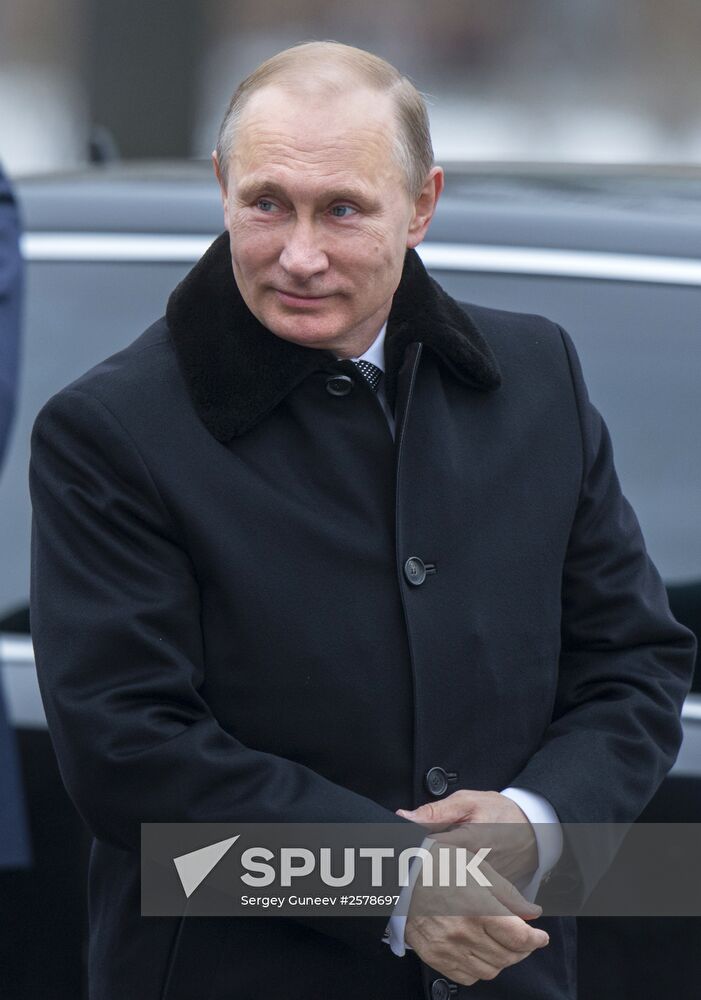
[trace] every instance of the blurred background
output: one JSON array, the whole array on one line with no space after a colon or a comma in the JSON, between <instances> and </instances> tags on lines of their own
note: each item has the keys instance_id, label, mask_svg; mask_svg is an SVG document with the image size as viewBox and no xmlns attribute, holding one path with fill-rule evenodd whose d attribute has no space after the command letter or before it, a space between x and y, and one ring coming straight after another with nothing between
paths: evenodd
<instances>
[{"instance_id":1,"label":"blurred background","mask_svg":"<svg viewBox=\"0 0 701 1000\"><path fill-rule=\"evenodd\" d=\"M212 147L220 119L234 85L267 56L295 42L312 38L330 38L368 48L399 66L429 96L436 151L439 158L616 161L694 161L701 158L701 4L694 0L570 0L400 0L356 0L351 4L333 0L200 0L3 0L0 10L0 156L11 174L44 171L81 164L92 147L94 157L108 156L116 146L123 158L206 156Z\"/></svg>"}]
</instances>

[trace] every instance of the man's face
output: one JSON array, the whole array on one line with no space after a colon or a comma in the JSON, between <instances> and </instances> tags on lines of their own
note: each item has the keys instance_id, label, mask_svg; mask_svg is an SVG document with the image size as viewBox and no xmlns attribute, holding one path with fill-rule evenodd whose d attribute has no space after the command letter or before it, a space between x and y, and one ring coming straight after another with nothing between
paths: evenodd
<instances>
[{"instance_id":1,"label":"man's face","mask_svg":"<svg viewBox=\"0 0 701 1000\"><path fill-rule=\"evenodd\" d=\"M370 345L389 313L393 295L400 280L406 247L418 245L427 229L442 183L442 172L435 167L423 195L414 202L407 191L404 177L391 152L396 126L390 101L386 96L357 88L340 97L300 97L271 86L255 93L244 110L222 195L235 279L246 304L254 315L277 336L303 345L329 349L344 357L356 356Z\"/></svg>"}]
</instances>

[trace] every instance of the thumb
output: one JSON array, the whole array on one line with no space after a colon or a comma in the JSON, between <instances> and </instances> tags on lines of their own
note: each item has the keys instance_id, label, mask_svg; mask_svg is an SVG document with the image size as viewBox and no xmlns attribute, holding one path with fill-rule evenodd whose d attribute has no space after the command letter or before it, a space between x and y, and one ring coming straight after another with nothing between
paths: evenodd
<instances>
[{"instance_id":1,"label":"thumb","mask_svg":"<svg viewBox=\"0 0 701 1000\"><path fill-rule=\"evenodd\" d=\"M525 920L537 919L542 913L542 907L525 899L516 887L506 879L495 874L492 891L497 899L514 914Z\"/></svg>"},{"instance_id":2,"label":"thumb","mask_svg":"<svg viewBox=\"0 0 701 1000\"><path fill-rule=\"evenodd\" d=\"M433 803L427 803L413 810L398 809L395 813L418 824L447 824L456 823L464 818L464 809L457 803L448 799Z\"/></svg>"}]
</instances>

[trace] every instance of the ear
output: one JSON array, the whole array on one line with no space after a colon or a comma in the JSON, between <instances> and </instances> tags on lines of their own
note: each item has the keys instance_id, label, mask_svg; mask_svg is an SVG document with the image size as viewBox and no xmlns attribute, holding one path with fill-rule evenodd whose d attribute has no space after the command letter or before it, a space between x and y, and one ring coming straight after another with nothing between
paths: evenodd
<instances>
[{"instance_id":1,"label":"ear","mask_svg":"<svg viewBox=\"0 0 701 1000\"><path fill-rule=\"evenodd\" d=\"M410 222L407 239L407 247L412 249L422 242L435 212L438 200L443 190L444 184L444 170L438 166L434 166L429 173L421 192L414 203L412 218Z\"/></svg>"},{"instance_id":2,"label":"ear","mask_svg":"<svg viewBox=\"0 0 701 1000\"><path fill-rule=\"evenodd\" d=\"M229 230L229 211L227 185L226 179L223 174L218 158L216 150L211 153L211 157L216 178L219 185L224 214L225 228Z\"/></svg>"}]
</instances>

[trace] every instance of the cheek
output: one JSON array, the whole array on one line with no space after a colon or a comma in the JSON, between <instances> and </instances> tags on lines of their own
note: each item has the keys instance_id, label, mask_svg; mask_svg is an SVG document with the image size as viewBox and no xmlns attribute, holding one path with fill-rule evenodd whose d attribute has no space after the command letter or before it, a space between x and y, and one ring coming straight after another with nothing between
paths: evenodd
<instances>
[{"instance_id":1,"label":"cheek","mask_svg":"<svg viewBox=\"0 0 701 1000\"><path fill-rule=\"evenodd\" d=\"M401 273L406 249L407 228L400 223L389 220L382 220L381 224L369 224L365 230L366 242L366 260L370 266L390 274Z\"/></svg>"},{"instance_id":2,"label":"cheek","mask_svg":"<svg viewBox=\"0 0 701 1000\"><path fill-rule=\"evenodd\" d=\"M357 272L358 277L363 277L377 295L382 296L393 293L400 279L404 261L405 247L400 235L385 229L367 233L361 253L356 254ZM388 293L386 285L394 285Z\"/></svg>"},{"instance_id":3,"label":"cheek","mask_svg":"<svg viewBox=\"0 0 701 1000\"><path fill-rule=\"evenodd\" d=\"M345 239L337 241L334 248L339 259L350 260L356 264L359 270L368 271L391 270L398 256L403 258L403 245L400 236L390 227L368 222L354 232L344 234Z\"/></svg>"},{"instance_id":4,"label":"cheek","mask_svg":"<svg viewBox=\"0 0 701 1000\"><path fill-rule=\"evenodd\" d=\"M254 272L270 259L275 257L275 248L272 240L266 237L258 231L253 231L244 227L240 229L232 229L230 235L230 244L232 259L236 268L249 276L255 277Z\"/></svg>"}]
</instances>

